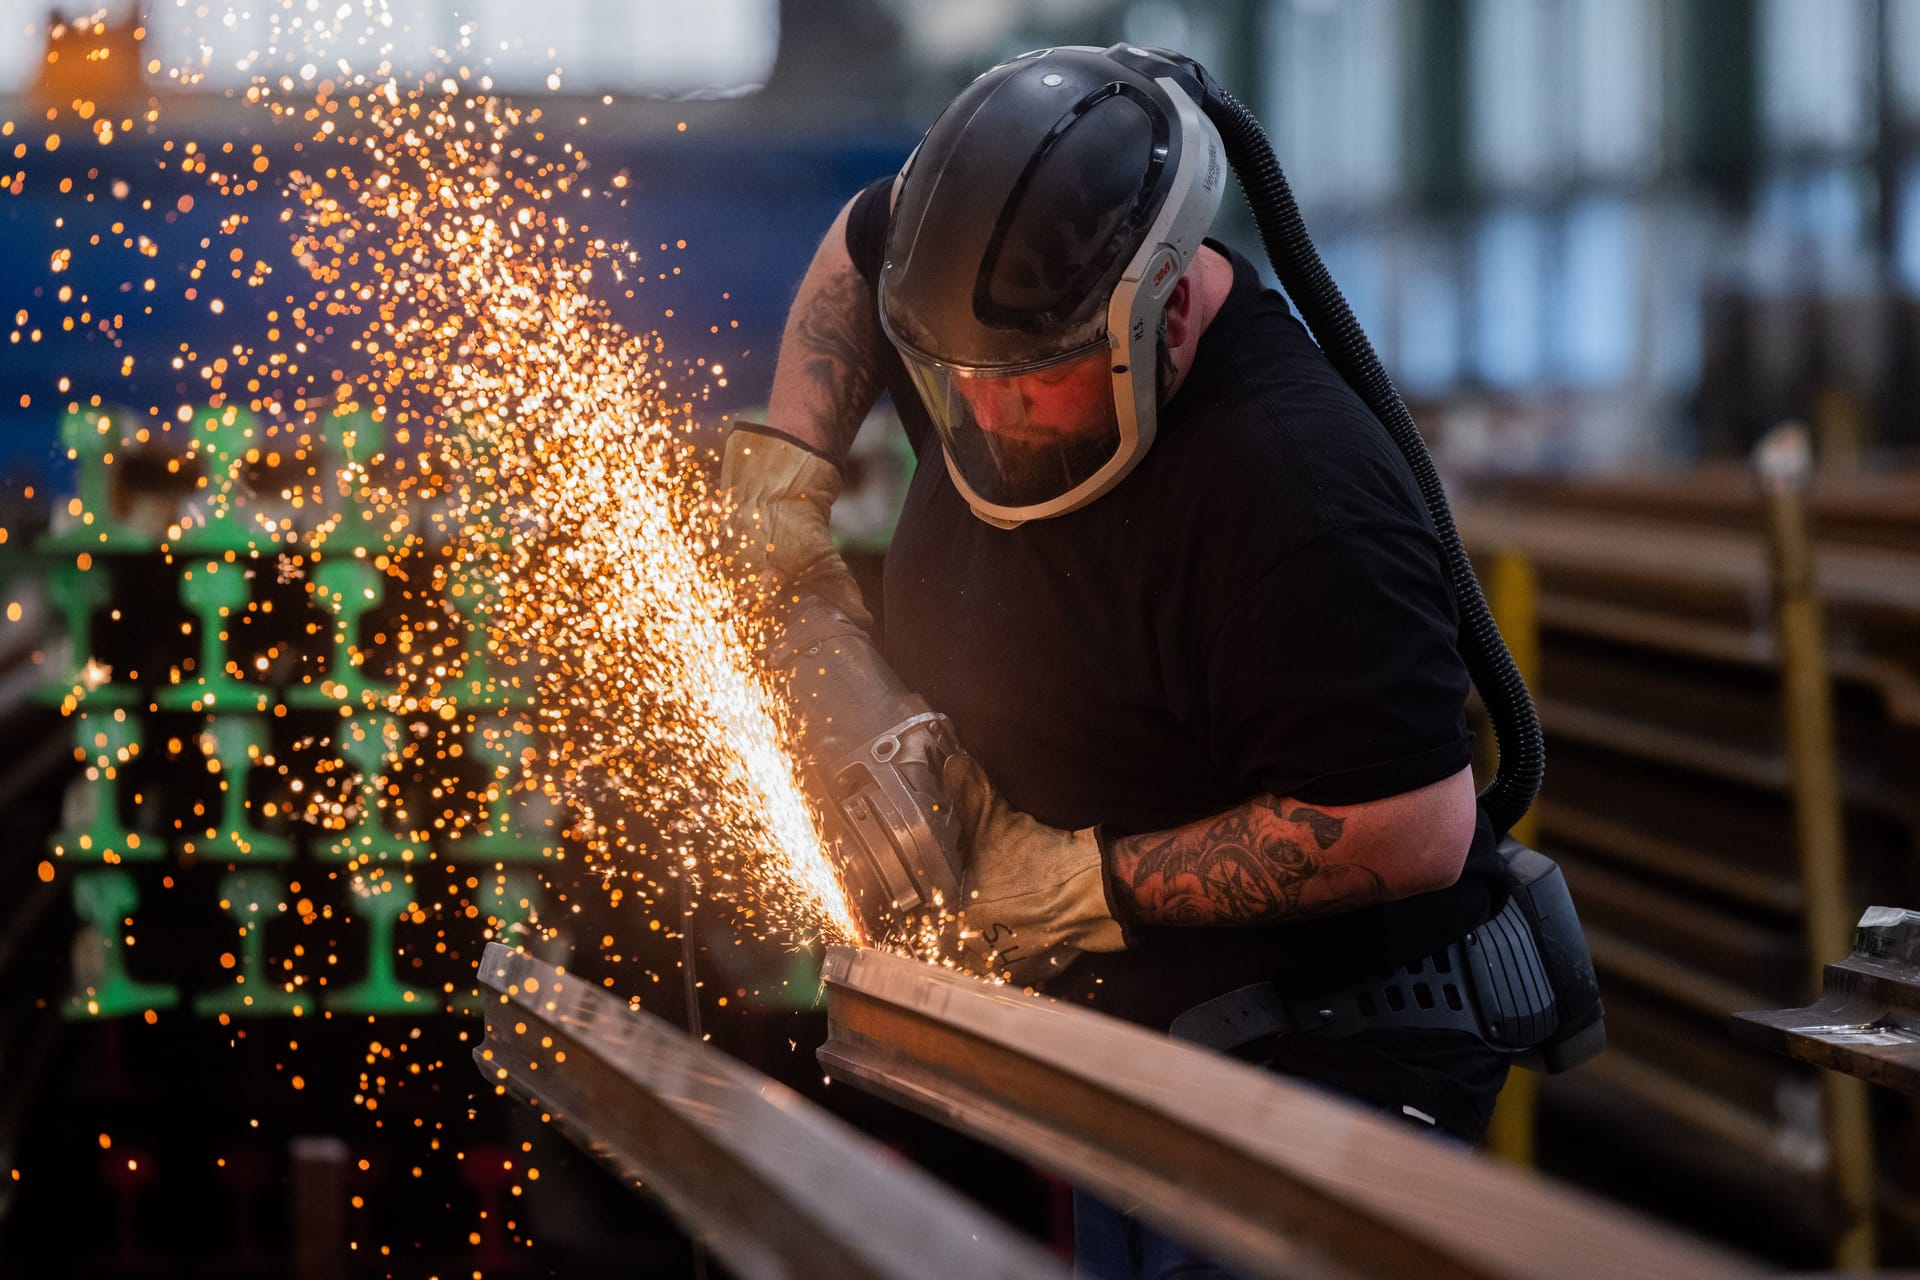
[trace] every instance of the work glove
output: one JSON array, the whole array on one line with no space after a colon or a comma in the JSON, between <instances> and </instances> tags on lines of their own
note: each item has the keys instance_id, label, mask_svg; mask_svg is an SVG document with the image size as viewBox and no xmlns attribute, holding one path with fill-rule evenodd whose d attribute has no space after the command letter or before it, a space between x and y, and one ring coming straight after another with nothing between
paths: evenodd
<instances>
[{"instance_id":1,"label":"work glove","mask_svg":"<svg viewBox=\"0 0 1920 1280\"><path fill-rule=\"evenodd\" d=\"M1129 942L1108 901L1102 846L1095 827L1067 832L1014 809L996 794L978 762L962 752L947 759L942 778L958 822L965 868L962 880L962 929L957 943L961 966L985 976L1005 975L1016 986L1035 986L1059 973L1084 951L1118 951Z\"/></svg>"},{"instance_id":2,"label":"work glove","mask_svg":"<svg viewBox=\"0 0 1920 1280\"><path fill-rule=\"evenodd\" d=\"M830 510L842 487L842 475L832 462L800 444L755 424L738 423L725 439L718 488L730 492L735 507L722 532L734 536L735 569L744 579L768 595L786 592L813 594L840 610L863 629L873 624L857 585L833 543L829 528Z\"/></svg>"}]
</instances>

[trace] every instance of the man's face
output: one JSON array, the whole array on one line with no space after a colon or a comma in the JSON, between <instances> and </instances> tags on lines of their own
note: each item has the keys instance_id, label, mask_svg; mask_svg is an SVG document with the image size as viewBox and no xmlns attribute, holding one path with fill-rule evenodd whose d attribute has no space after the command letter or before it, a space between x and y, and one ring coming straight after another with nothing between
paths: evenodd
<instances>
[{"instance_id":1,"label":"man's face","mask_svg":"<svg viewBox=\"0 0 1920 1280\"><path fill-rule=\"evenodd\" d=\"M991 459L990 471L1001 479L1001 493L1015 506L1066 490L1095 471L1112 456L1117 443L1109 352L1100 349L1084 357L1020 375L953 379L954 390L964 402L979 434L953 446L964 454L980 450Z\"/></svg>"},{"instance_id":2,"label":"man's face","mask_svg":"<svg viewBox=\"0 0 1920 1280\"><path fill-rule=\"evenodd\" d=\"M980 430L993 438L994 447L1068 447L1091 434L1103 437L1110 431L1112 381L1109 353L1101 349L1085 356L1020 375L956 379L956 389L967 404Z\"/></svg>"}]
</instances>

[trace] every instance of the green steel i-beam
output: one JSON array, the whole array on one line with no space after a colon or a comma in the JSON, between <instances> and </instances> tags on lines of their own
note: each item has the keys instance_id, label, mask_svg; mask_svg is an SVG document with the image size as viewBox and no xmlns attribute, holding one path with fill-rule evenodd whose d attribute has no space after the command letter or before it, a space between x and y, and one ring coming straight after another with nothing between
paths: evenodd
<instances>
[{"instance_id":1,"label":"green steel i-beam","mask_svg":"<svg viewBox=\"0 0 1920 1280\"><path fill-rule=\"evenodd\" d=\"M381 573L374 565L356 555L324 555L313 570L312 589L315 604L333 616L330 648L324 677L318 682L300 686L292 691L288 701L303 707L344 705L355 708L373 707L391 686L369 677L359 642L361 619L380 603Z\"/></svg>"},{"instance_id":2,"label":"green steel i-beam","mask_svg":"<svg viewBox=\"0 0 1920 1280\"><path fill-rule=\"evenodd\" d=\"M227 624L247 603L251 591L246 577L251 563L243 558L234 561L210 560L182 572L181 599L195 615L201 643L194 676L160 691L157 704L168 710L265 710L266 689L233 678L226 669Z\"/></svg>"},{"instance_id":3,"label":"green steel i-beam","mask_svg":"<svg viewBox=\"0 0 1920 1280\"><path fill-rule=\"evenodd\" d=\"M132 939L126 932L139 903L139 888L132 873L117 868L85 871L74 877L72 893L75 913L87 926L79 947L75 991L64 1012L68 1018L117 1017L152 1010L173 1009L180 1003L180 992L173 986L135 980L126 972L125 949Z\"/></svg>"},{"instance_id":4,"label":"green steel i-beam","mask_svg":"<svg viewBox=\"0 0 1920 1280\"><path fill-rule=\"evenodd\" d=\"M290 991L272 981L264 953L264 927L274 915L286 912L285 883L276 872L251 867L229 872L220 882L221 906L239 922L240 952L234 959L234 982L197 995L192 1006L200 1016L258 1017L304 1014L312 1009L312 997Z\"/></svg>"},{"instance_id":5,"label":"green steel i-beam","mask_svg":"<svg viewBox=\"0 0 1920 1280\"><path fill-rule=\"evenodd\" d=\"M201 742L211 747L208 763L217 768L222 796L221 813L217 822L194 841L194 852L200 856L228 860L280 861L292 856L292 843L283 836L262 830L253 822L246 796L247 780L260 755L267 722L263 716L223 714L209 718Z\"/></svg>"},{"instance_id":6,"label":"green steel i-beam","mask_svg":"<svg viewBox=\"0 0 1920 1280\"><path fill-rule=\"evenodd\" d=\"M433 993L404 984L396 972L397 955L394 938L397 921L417 909L405 880L393 875L378 874L356 878L349 914L368 923L365 975L360 982L326 996L326 1008L335 1012L366 1014L420 1013L437 1011L441 1006Z\"/></svg>"},{"instance_id":7,"label":"green steel i-beam","mask_svg":"<svg viewBox=\"0 0 1920 1280\"><path fill-rule=\"evenodd\" d=\"M52 839L56 856L97 859L108 864L159 860L165 856L164 841L145 838L122 823L120 816L122 770L138 757L141 750L139 721L122 708L109 712L80 711L73 716L76 756L86 764L85 789L82 801L89 814L79 825L59 830Z\"/></svg>"}]
</instances>

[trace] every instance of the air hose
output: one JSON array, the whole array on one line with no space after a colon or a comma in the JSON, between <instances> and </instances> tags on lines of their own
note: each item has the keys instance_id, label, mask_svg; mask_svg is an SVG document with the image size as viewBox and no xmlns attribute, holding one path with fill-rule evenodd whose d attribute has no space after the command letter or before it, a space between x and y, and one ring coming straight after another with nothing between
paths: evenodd
<instances>
[{"instance_id":1,"label":"air hose","mask_svg":"<svg viewBox=\"0 0 1920 1280\"><path fill-rule=\"evenodd\" d=\"M1498 751L1496 775L1479 797L1497 834L1503 835L1529 809L1544 775L1544 740L1535 706L1496 625L1461 541L1435 466L1407 408L1310 239L1289 186L1265 133L1251 112L1189 60L1180 59L1200 84L1202 109L1220 132L1230 165L1240 179L1274 272L1326 356L1384 427L1410 467L1442 547L1450 587L1459 611L1462 655L1489 714Z\"/></svg>"}]
</instances>

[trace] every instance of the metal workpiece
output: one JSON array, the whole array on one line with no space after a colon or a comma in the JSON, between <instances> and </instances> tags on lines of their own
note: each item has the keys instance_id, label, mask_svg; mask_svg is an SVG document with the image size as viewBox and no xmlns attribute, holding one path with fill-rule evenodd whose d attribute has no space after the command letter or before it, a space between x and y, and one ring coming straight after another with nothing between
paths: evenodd
<instances>
[{"instance_id":1,"label":"metal workpiece","mask_svg":"<svg viewBox=\"0 0 1920 1280\"><path fill-rule=\"evenodd\" d=\"M1859 921L1851 954L1824 968L1821 998L1808 1007L1737 1013L1733 1020L1733 1032L1744 1040L1865 1081L1920 1096L1920 912L1877 906L1868 908Z\"/></svg>"},{"instance_id":2,"label":"metal workpiece","mask_svg":"<svg viewBox=\"0 0 1920 1280\"><path fill-rule=\"evenodd\" d=\"M1118 1020L884 952L834 946L824 961L831 1034L818 1056L829 1072L1041 1166L1226 1262L1269 1276L1539 1277L1745 1277L1757 1272L1737 1257L1487 1158L1448 1147L1400 1123L1325 1093Z\"/></svg>"},{"instance_id":3,"label":"metal workpiece","mask_svg":"<svg viewBox=\"0 0 1920 1280\"><path fill-rule=\"evenodd\" d=\"M690 1235L740 1277L913 1277L928 1275L1065 1280L1066 1271L994 1219L794 1092L664 1021L533 957L496 942L488 945L479 968L486 989L486 1040L473 1056L488 1081L528 1102L577 1145L662 1202Z\"/></svg>"}]
</instances>

